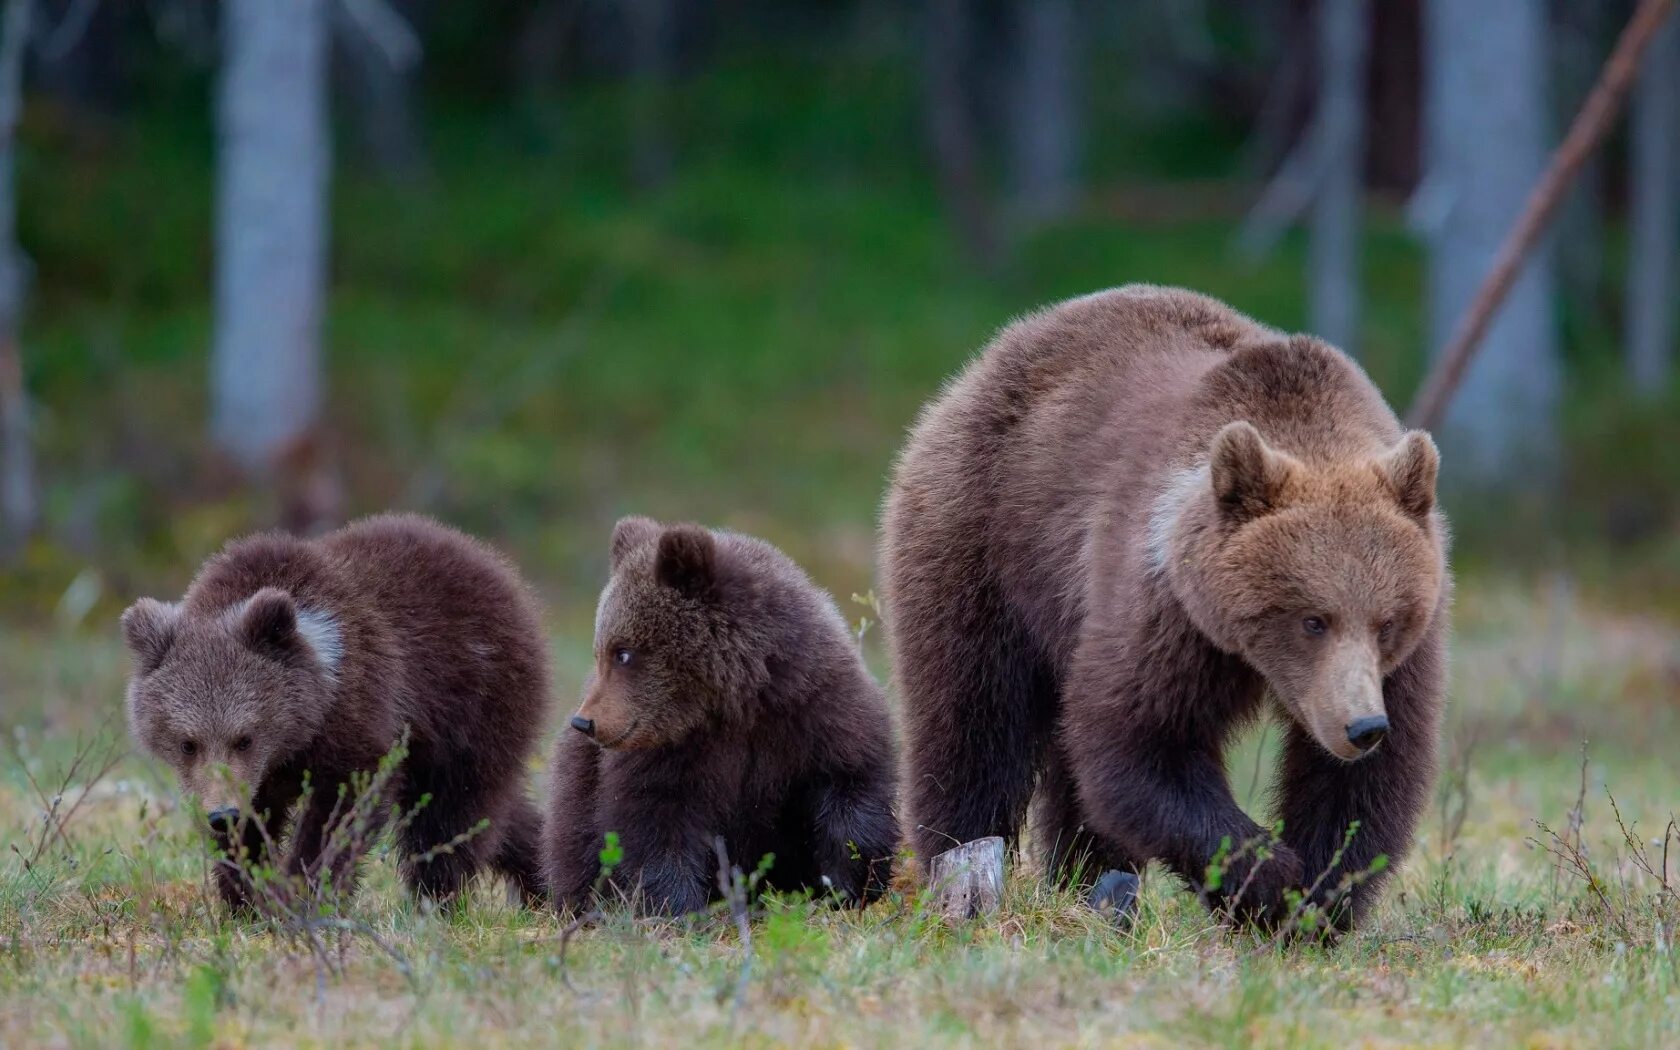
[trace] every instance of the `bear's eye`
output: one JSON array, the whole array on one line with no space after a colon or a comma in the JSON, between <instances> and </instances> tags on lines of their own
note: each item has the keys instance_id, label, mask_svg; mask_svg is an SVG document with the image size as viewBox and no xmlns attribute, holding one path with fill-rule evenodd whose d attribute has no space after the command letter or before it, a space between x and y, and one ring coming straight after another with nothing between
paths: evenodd
<instances>
[{"instance_id":1,"label":"bear's eye","mask_svg":"<svg viewBox=\"0 0 1680 1050\"><path fill-rule=\"evenodd\" d=\"M634 653L629 648L618 648L613 651L612 657L615 663L622 667L627 667L634 661Z\"/></svg>"},{"instance_id":2,"label":"bear's eye","mask_svg":"<svg viewBox=\"0 0 1680 1050\"><path fill-rule=\"evenodd\" d=\"M1386 640L1392 636L1395 625L1395 621L1391 618L1383 621L1379 628L1378 634L1380 639Z\"/></svg>"},{"instance_id":3,"label":"bear's eye","mask_svg":"<svg viewBox=\"0 0 1680 1050\"><path fill-rule=\"evenodd\" d=\"M234 749L239 752L245 752L249 750L252 745L252 739L248 736L242 736L235 741L234 745Z\"/></svg>"},{"instance_id":4,"label":"bear's eye","mask_svg":"<svg viewBox=\"0 0 1680 1050\"><path fill-rule=\"evenodd\" d=\"M1328 624L1324 618L1317 616L1306 616L1302 622L1302 627L1309 635L1318 636L1325 634L1328 629Z\"/></svg>"},{"instance_id":5,"label":"bear's eye","mask_svg":"<svg viewBox=\"0 0 1680 1050\"><path fill-rule=\"evenodd\" d=\"M196 741L188 739L181 742L180 747L181 753L189 758L197 754L198 748Z\"/></svg>"}]
</instances>

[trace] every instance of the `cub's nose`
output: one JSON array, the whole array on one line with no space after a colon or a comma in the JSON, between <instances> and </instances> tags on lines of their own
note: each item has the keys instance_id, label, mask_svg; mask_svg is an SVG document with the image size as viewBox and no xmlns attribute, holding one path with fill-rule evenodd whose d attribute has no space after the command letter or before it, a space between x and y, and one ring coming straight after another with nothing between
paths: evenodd
<instances>
[{"instance_id":1,"label":"cub's nose","mask_svg":"<svg viewBox=\"0 0 1680 1050\"><path fill-rule=\"evenodd\" d=\"M570 725L575 729L584 734L591 737L595 736L595 725L594 720L579 715L571 717Z\"/></svg>"},{"instance_id":2,"label":"cub's nose","mask_svg":"<svg viewBox=\"0 0 1680 1050\"><path fill-rule=\"evenodd\" d=\"M1380 715L1357 719L1346 727L1347 740L1363 752L1367 752L1374 748L1386 737L1389 726L1387 718Z\"/></svg>"},{"instance_id":3,"label":"cub's nose","mask_svg":"<svg viewBox=\"0 0 1680 1050\"><path fill-rule=\"evenodd\" d=\"M232 833L239 821L239 811L237 807L228 806L211 811L208 815L208 822L213 831L225 833Z\"/></svg>"}]
</instances>

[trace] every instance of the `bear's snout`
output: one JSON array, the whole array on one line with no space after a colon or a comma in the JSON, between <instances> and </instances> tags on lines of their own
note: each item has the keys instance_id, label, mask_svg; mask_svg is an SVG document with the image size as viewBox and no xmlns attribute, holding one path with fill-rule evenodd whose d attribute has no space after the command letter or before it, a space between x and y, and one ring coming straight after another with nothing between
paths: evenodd
<instances>
[{"instance_id":1,"label":"bear's snout","mask_svg":"<svg viewBox=\"0 0 1680 1050\"><path fill-rule=\"evenodd\" d=\"M237 806L224 806L211 810L208 815L208 823L213 832L228 834L234 831L240 819L240 812Z\"/></svg>"},{"instance_id":2,"label":"bear's snout","mask_svg":"<svg viewBox=\"0 0 1680 1050\"><path fill-rule=\"evenodd\" d=\"M580 715L574 715L570 720L571 727L580 732L592 738L595 736L596 728L594 720Z\"/></svg>"},{"instance_id":3,"label":"bear's snout","mask_svg":"<svg viewBox=\"0 0 1680 1050\"><path fill-rule=\"evenodd\" d=\"M1357 719L1346 726L1347 740L1362 753L1367 753L1376 747L1386 737L1389 726L1386 716L1379 715Z\"/></svg>"}]
</instances>

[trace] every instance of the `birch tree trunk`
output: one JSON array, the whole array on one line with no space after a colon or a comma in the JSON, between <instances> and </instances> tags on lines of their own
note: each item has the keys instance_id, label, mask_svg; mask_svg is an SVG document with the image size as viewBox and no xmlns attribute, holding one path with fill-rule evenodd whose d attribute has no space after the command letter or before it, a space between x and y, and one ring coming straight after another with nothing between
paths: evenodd
<instances>
[{"instance_id":1,"label":"birch tree trunk","mask_svg":"<svg viewBox=\"0 0 1680 1050\"><path fill-rule=\"evenodd\" d=\"M1428 289L1431 344L1438 354L1469 304L1541 173L1546 148L1545 13L1542 0L1428 0L1425 14L1427 179L1442 203L1431 229ZM1561 370L1552 310L1553 280L1550 252L1542 246L1531 256L1495 319L1448 412L1442 436L1450 451L1444 458L1455 484L1513 487L1549 480L1556 446L1556 414Z\"/></svg>"},{"instance_id":2,"label":"birch tree trunk","mask_svg":"<svg viewBox=\"0 0 1680 1050\"><path fill-rule=\"evenodd\" d=\"M314 448L323 390L321 348L330 152L326 95L328 24L326 0L227 0L222 9L224 39L217 116L219 138L213 365L213 435L217 445L250 475L284 485L290 463Z\"/></svg>"},{"instance_id":3,"label":"birch tree trunk","mask_svg":"<svg viewBox=\"0 0 1680 1050\"><path fill-rule=\"evenodd\" d=\"M1017 214L1031 223L1064 216L1076 201L1080 128L1076 62L1076 21L1073 0L1017 0L1014 11L1016 83L1010 107L1010 160Z\"/></svg>"},{"instance_id":4,"label":"birch tree trunk","mask_svg":"<svg viewBox=\"0 0 1680 1050\"><path fill-rule=\"evenodd\" d=\"M0 132L0 553L13 553L36 527L39 513L29 408L23 378L19 336L29 268L16 237L15 133L21 112L23 70L30 29L32 0L7 0L0 26Z\"/></svg>"},{"instance_id":5,"label":"birch tree trunk","mask_svg":"<svg viewBox=\"0 0 1680 1050\"><path fill-rule=\"evenodd\" d=\"M1630 236L1626 307L1629 379L1636 390L1649 397L1661 392L1671 377L1676 344L1676 314L1680 309L1680 284L1677 280L1677 258L1680 254L1680 15L1671 15L1650 48L1633 98L1630 146Z\"/></svg>"},{"instance_id":6,"label":"birch tree trunk","mask_svg":"<svg viewBox=\"0 0 1680 1050\"><path fill-rule=\"evenodd\" d=\"M1320 0L1316 26L1321 80L1318 111L1315 126L1319 188L1312 208L1309 271L1311 294L1311 328L1318 336L1351 353L1356 351L1360 313L1360 242L1365 133L1365 94L1370 17L1369 0Z\"/></svg>"}]
</instances>

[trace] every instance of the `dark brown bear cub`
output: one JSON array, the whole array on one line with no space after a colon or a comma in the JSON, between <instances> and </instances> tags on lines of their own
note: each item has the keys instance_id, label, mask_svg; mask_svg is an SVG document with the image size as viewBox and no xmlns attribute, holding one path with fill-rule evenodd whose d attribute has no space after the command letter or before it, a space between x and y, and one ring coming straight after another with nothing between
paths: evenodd
<instances>
[{"instance_id":1,"label":"dark brown bear cub","mask_svg":"<svg viewBox=\"0 0 1680 1050\"><path fill-rule=\"evenodd\" d=\"M372 771L408 729L407 751L391 801L413 816L401 833L402 872L410 888L430 899L448 899L486 865L510 878L529 899L542 896L539 817L525 794L523 769L544 721L548 689L546 643L536 602L511 566L485 545L424 518L383 515L363 520L314 541L267 533L237 541L207 562L177 605L141 598L122 616L135 667L127 695L131 728L139 744L174 767L184 789L199 799L222 851L312 879L329 873L336 888L354 885L353 858L344 850L326 850L334 871L319 871L340 789L357 772ZM234 862L217 864L219 889L230 906L247 905L252 888ZM310 792L287 838L284 827L308 777ZM484 820L489 827L448 850L436 851ZM285 845L285 857L264 857L269 842Z\"/></svg>"},{"instance_id":2,"label":"dark brown bear cub","mask_svg":"<svg viewBox=\"0 0 1680 1050\"><path fill-rule=\"evenodd\" d=\"M750 871L773 854L767 882L781 889L809 888L860 904L883 890L899 837L893 810L894 742L883 692L868 672L837 608L788 557L763 541L727 532L627 517L612 532L610 579L601 596L596 621L595 664L581 708L557 746L546 846L550 883L559 906L575 910L586 906L599 874L599 856L606 832L618 833L625 857L613 876L614 887L648 911L680 914L702 909L718 890L715 838L722 836L730 862Z\"/></svg>"},{"instance_id":3,"label":"dark brown bear cub","mask_svg":"<svg viewBox=\"0 0 1680 1050\"><path fill-rule=\"evenodd\" d=\"M1017 832L1037 791L1039 847L1058 873L1132 869L1158 858L1225 910L1272 923L1292 918L1293 891L1310 892L1342 927L1358 920L1408 849L1431 788L1444 686L1448 594L1444 524L1434 505L1438 453L1427 434L1405 431L1358 365L1318 339L1274 331L1209 298L1181 290L1134 286L1069 301L1010 325L923 414L899 463L884 517L882 568L895 670L906 712L910 814L924 859L958 841ZM1282 823L1281 842L1261 854L1249 845L1269 834L1234 801L1221 759L1234 731L1270 706L1286 727L1273 819ZM1226 842L1235 851L1221 881L1206 878Z\"/></svg>"}]
</instances>

